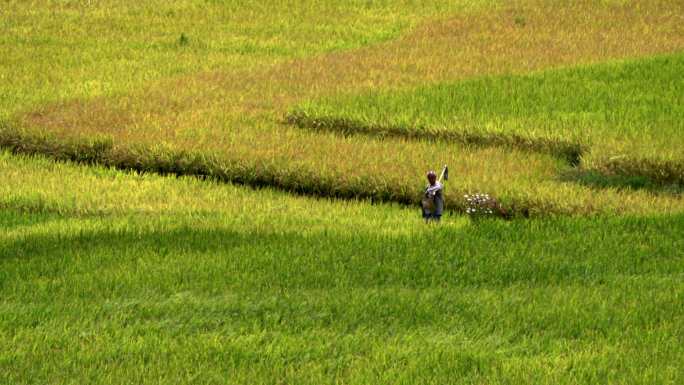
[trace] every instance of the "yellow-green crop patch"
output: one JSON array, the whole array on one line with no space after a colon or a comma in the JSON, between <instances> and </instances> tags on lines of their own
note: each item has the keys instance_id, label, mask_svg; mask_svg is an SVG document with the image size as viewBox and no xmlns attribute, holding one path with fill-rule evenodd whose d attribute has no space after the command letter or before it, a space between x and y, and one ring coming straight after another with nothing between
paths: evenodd
<instances>
[{"instance_id":1,"label":"yellow-green crop patch","mask_svg":"<svg viewBox=\"0 0 684 385\"><path fill-rule=\"evenodd\" d=\"M172 216L185 217L189 221L207 216L211 219L219 215L245 231L283 231L292 225L300 227L301 235L319 231L323 226L327 230L359 229L367 228L389 233L396 232L418 231L423 227L414 223L415 211L389 205L373 205L352 201L314 200L310 198L296 197L269 189L252 189L188 177L177 178L173 177L166 178L151 174L124 173L120 171L97 167L83 168L42 158L13 157L6 153L0 153L0 180L5 181L0 187L0 207L11 211L81 218L97 218L137 216ZM453 219L457 223L462 223L460 219ZM12 235L10 230L5 236Z\"/></svg>"},{"instance_id":2,"label":"yellow-green crop patch","mask_svg":"<svg viewBox=\"0 0 684 385\"><path fill-rule=\"evenodd\" d=\"M520 72L556 65L598 61L627 55L640 56L681 49L684 39L677 33L682 12L680 2L665 1L622 4L590 1L559 6L542 2L521 2L511 7L500 5L482 9L489 3L465 2L448 9L435 6L411 8L395 2L388 9L414 28L395 39L359 48L325 53L326 49L307 48L307 53L291 53L277 60L245 52L245 66L221 64L209 69L189 64L185 75L166 78L167 73L157 73L162 79L116 94L63 100L34 108L20 100L11 101L13 113L2 133L3 145L15 151L39 152L67 159L103 160L104 164L141 170L209 175L226 180L333 197L361 197L387 201L416 202L421 188L421 174L446 162L458 171L459 182L449 189L451 208L463 209L462 193L478 191L495 194L515 212L538 214L562 214L670 212L680 210L681 198L672 195L612 188L602 192L567 181L565 168L549 156L497 149L479 149L440 143L352 138L306 132L279 124L286 110L301 101L328 94L348 93L372 87L392 87L493 73ZM310 24L316 24L335 17L335 12L309 12ZM97 144L94 149L80 147L87 154L74 154L70 147L73 142ZM164 68L164 64L152 55L143 65L151 69ZM284 18L299 8L285 6L277 16ZM177 60L184 63L184 51L174 50ZM283 29L297 36L296 23ZM166 8L148 10L154 18ZM386 12L380 5L367 12ZM68 63L60 68L69 74L72 69ZM213 3L208 9L220 10L222 6ZM245 13L257 6L245 4ZM550 40L560 45L549 47Z\"/></svg>"},{"instance_id":3,"label":"yellow-green crop patch","mask_svg":"<svg viewBox=\"0 0 684 385\"><path fill-rule=\"evenodd\" d=\"M684 2L673 0L604 1L484 0L445 2L384 1L319 2L187 0L177 1L7 1L0 8L0 144L12 152L47 156L23 157L0 151L0 383L273 384L510 384L683 383L684 336L684 202L679 191L607 185L597 188L586 174L582 183L567 179L571 166L549 153L406 138L315 132L282 124L285 113L303 101L364 93L370 89L395 90L485 76L520 74L557 67L681 51L684 47ZM446 187L447 208L463 209L465 192L480 191L496 194L508 207L543 219L498 221L446 214L438 226L424 224L417 208L390 202L415 203L422 189L424 171L447 162L453 171ZM533 97L534 77L505 77L511 84L526 83ZM661 94L640 85L635 92L650 96ZM296 196L284 190L320 197Z\"/></svg>"},{"instance_id":4,"label":"yellow-green crop patch","mask_svg":"<svg viewBox=\"0 0 684 385\"><path fill-rule=\"evenodd\" d=\"M613 171L650 178L660 183L684 184L684 95L681 91L684 87L684 53L661 57L543 72L531 75L488 77L456 83L439 84L401 91L370 91L362 95L336 96L304 103L291 113L289 120L303 127L375 134L450 140L487 145L499 143L556 153L561 156L581 158L583 168Z\"/></svg>"},{"instance_id":5,"label":"yellow-green crop patch","mask_svg":"<svg viewBox=\"0 0 684 385\"><path fill-rule=\"evenodd\" d=\"M561 218L533 221L486 221L471 223L462 217L446 217L443 226L424 226L415 210L360 202L320 200L191 179L142 175L1 154L0 237L0 381L15 384L42 382L135 383L344 383L444 383L493 382L587 384L602 380L640 384L680 382L683 280L684 220L681 215L635 218Z\"/></svg>"},{"instance_id":6,"label":"yellow-green crop patch","mask_svg":"<svg viewBox=\"0 0 684 385\"><path fill-rule=\"evenodd\" d=\"M430 1L411 7L404 0L379 3L361 1L340 3L304 1L294 6L288 1L206 1L202 0L164 1L21 1L3 2L2 9L0 47L0 120L16 112L30 110L49 102L126 94L152 81L171 76L224 69L244 69L271 64L289 58L300 57L373 44L397 37L424 17L459 10L479 8L491 2L487 0L464 0L447 4Z\"/></svg>"},{"instance_id":7,"label":"yellow-green crop patch","mask_svg":"<svg viewBox=\"0 0 684 385\"><path fill-rule=\"evenodd\" d=\"M261 44L274 29L267 21L307 18L306 29L296 22L281 23L282 34L274 42L287 50L289 39L296 42L311 34L307 28L333 20L343 23L346 7L313 4L305 10L279 3L254 30L245 23L214 33L222 24L260 10L258 3L234 4L184 2L157 6L130 4L117 8L112 22L132 26L130 34L113 27L88 36L93 43L64 56L96 55L93 66L36 60L21 67L27 56L10 66L19 82L6 88L9 121L1 126L2 145L14 150L141 170L207 175L226 180L332 197L361 197L384 201L415 202L421 189L421 174L446 162L457 171L458 180L448 192L449 207L463 210L463 193L480 191L495 194L514 212L537 214L635 213L680 211L683 200L676 195L613 189L601 192L567 181L565 167L550 156L497 149L476 149L445 143L350 138L306 132L281 125L282 115L292 104L324 94L347 93L364 88L410 84L489 73L518 72L547 66L672 50L684 45L678 33L681 4L666 1L622 4L589 2L557 6L543 2L522 2L511 8L486 2L458 2L446 8L436 5L404 7L402 2L385 6L354 4L349 12L359 14L359 23L372 25L370 35L344 35L339 52L328 53L326 33L280 56L245 51L240 65L220 52L228 37L242 31ZM6 23L14 25L6 49L26 51L15 37L37 18L41 20L29 35L28 49L48 53L55 43L37 44L53 31L60 41L86 41L68 33L69 18L82 18L85 24L95 26L109 8L104 6L93 9L69 3L51 3L52 7L29 9L12 2L16 16ZM70 91L54 100L55 89L29 73L45 73L60 79L56 86L85 83L79 74L92 75L113 56L130 52L145 59L132 61L152 74L150 78L132 80L125 77L139 72L114 70L123 88L114 93L84 94ZM350 48L379 40L369 38L377 31L416 25L412 30L393 40L357 49ZM198 23L197 34L185 34L184 13L193 21L207 17L208 23ZM123 37L133 42L148 39L156 43L151 46L105 44ZM561 45L547 50L549 40L575 45L572 55ZM185 65L181 76L169 77L168 65ZM193 35L215 43L193 48ZM48 95L34 104L20 95ZM173 39L167 51L159 49L164 39ZM156 56L155 52L167 52L174 60ZM605 40L598 47L591 37L600 36ZM54 12L54 18L45 21L44 12ZM520 61L520 56L535 57L536 61ZM47 68L28 68L35 63ZM378 16L387 22L373 23ZM51 99L57 102L36 106Z\"/></svg>"},{"instance_id":8,"label":"yellow-green crop patch","mask_svg":"<svg viewBox=\"0 0 684 385\"><path fill-rule=\"evenodd\" d=\"M678 0L589 0L561 2L547 0L369 1L223 1L219 0L141 1L9 0L0 7L0 150L0 383L273 384L512 384L683 384L684 336L684 200L679 189L606 179L604 174L569 175L577 170L551 153L413 138L315 132L283 124L287 112L304 102L379 91L386 94L438 84L479 84L471 78L504 79L534 95L535 76L513 77L543 70L681 52L684 47L684 3ZM447 209L464 210L464 192L492 192L512 211L539 219L477 220L447 211L439 225L425 225L415 205L424 185L424 172L445 163L453 170L446 186ZM666 93L665 104L681 100L676 93L628 84L620 89L650 96ZM654 116L680 116L664 108L628 118L646 123ZM554 81L583 82L551 71ZM587 90L589 101L604 100ZM667 128L677 135L677 122Z\"/></svg>"},{"instance_id":9,"label":"yellow-green crop patch","mask_svg":"<svg viewBox=\"0 0 684 385\"><path fill-rule=\"evenodd\" d=\"M422 175L427 167L439 168L436 158L452 166L452 181L446 186L447 209L463 212L467 206L463 194L475 192L487 192L496 196L512 214L536 217L559 214L580 215L601 213L644 214L681 212L684 201L681 195L656 192L645 189L626 189L609 186L597 192L593 187L565 179L562 174L569 171L568 166L549 155L497 148L473 148L440 142L417 142L398 139L370 140L364 137L340 137L333 134L320 135L291 129L272 136L266 135L258 147L251 142L233 146L228 154L208 144L204 149L191 151L179 150L171 145L143 146L117 145L107 141L72 142L7 130L0 135L0 143L16 152L49 154L58 159L75 160L144 172L157 172L206 176L212 179L256 186L274 186L288 191L320 196L353 199L357 198L413 204L419 199L423 186Z\"/></svg>"}]
</instances>

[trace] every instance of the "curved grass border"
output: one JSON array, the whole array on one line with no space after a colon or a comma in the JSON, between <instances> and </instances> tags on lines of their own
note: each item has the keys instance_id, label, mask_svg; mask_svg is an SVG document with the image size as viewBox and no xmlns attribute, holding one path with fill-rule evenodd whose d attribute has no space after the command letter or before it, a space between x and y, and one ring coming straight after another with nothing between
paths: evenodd
<instances>
[{"instance_id":1,"label":"curved grass border","mask_svg":"<svg viewBox=\"0 0 684 385\"><path fill-rule=\"evenodd\" d=\"M191 176L259 188L266 187L275 188L294 194L334 199L365 200L371 203L394 203L419 208L421 191L418 186L394 185L370 176L341 182L334 174L327 175L316 173L306 169L289 168L281 164L227 159L214 153L184 151L163 146L117 146L110 137L99 137L79 139L63 139L50 134L17 129L5 123L0 123L0 146L14 154L45 156L57 161L65 161L91 165L95 164L116 169L146 173L150 172L164 175ZM535 200L529 197L503 197L500 216L507 219L565 215L569 216L594 213L592 212L580 213L547 201ZM450 199L447 213L466 214L466 202L457 199ZM449 195L457 197L470 192L454 188Z\"/></svg>"},{"instance_id":2,"label":"curved grass border","mask_svg":"<svg viewBox=\"0 0 684 385\"><path fill-rule=\"evenodd\" d=\"M419 186L397 185L371 176L342 180L339 175L319 173L309 169L296 168L276 162L256 162L240 159L231 159L216 153L182 150L160 145L116 145L109 136L74 139L60 138L48 133L20 130L0 121L0 147L15 154L44 156L54 160L109 167L127 171L180 176L190 176L222 182L250 186L256 188L274 188L290 193L329 199L364 200L370 203L394 203L419 209L421 193ZM599 208L580 209L533 197L498 196L502 210L497 214L503 218L537 218L560 215L564 216L593 215L602 212ZM471 192L454 188L446 195L449 202L447 213L466 214L467 203L458 197ZM676 186L670 193L681 194L684 190ZM582 183L580 174L574 182ZM594 187L601 187L601 183L593 183ZM600 174L591 177L606 177ZM607 183L607 187L616 187Z\"/></svg>"},{"instance_id":3,"label":"curved grass border","mask_svg":"<svg viewBox=\"0 0 684 385\"><path fill-rule=\"evenodd\" d=\"M415 140L443 141L482 147L509 147L525 151L545 153L562 159L572 166L578 166L581 161L581 156L587 150L581 144L568 141L536 138L532 138L513 134L483 133L438 129L430 127L413 127L367 124L361 121L349 118L330 116L312 116L303 111L294 111L285 116L284 123L304 129L337 133L344 135L353 135L360 134L381 137L394 137Z\"/></svg>"},{"instance_id":4,"label":"curved grass border","mask_svg":"<svg viewBox=\"0 0 684 385\"><path fill-rule=\"evenodd\" d=\"M368 124L361 121L342 117L326 116L312 116L303 111L298 110L285 115L284 123L303 129L335 133L347 136L360 134L378 137L394 137L412 140L442 141L484 147L506 147L529 152L545 153L564 160L575 169L581 168L583 155L589 151L588 146L568 141L542 138L535 138L512 134L486 133L447 130L428 127L412 127ZM646 179L650 185L658 189L677 190L684 189L684 161L628 157L610 158L593 165L587 170L609 179L617 177L628 178L636 177Z\"/></svg>"}]
</instances>

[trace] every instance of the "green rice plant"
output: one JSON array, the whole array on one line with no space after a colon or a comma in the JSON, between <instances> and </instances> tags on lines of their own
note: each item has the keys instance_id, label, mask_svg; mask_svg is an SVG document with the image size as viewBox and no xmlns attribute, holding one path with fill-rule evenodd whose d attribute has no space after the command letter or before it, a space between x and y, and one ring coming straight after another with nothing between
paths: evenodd
<instances>
[{"instance_id":1,"label":"green rice plant","mask_svg":"<svg viewBox=\"0 0 684 385\"><path fill-rule=\"evenodd\" d=\"M454 168L456 177L445 192L447 210L465 213L466 207L460 197L470 191L487 189L497 196L505 210L512 215L537 216L612 213L678 212L683 204L681 196L660 194L650 191L607 189L597 196L590 186L569 183L556 176L562 168L547 156L497 149L481 149L455 146L443 143L416 143L390 139L369 142L363 138L348 138L343 143L337 135L312 137L300 132L292 133L302 138L283 143L262 141L263 147L281 152L286 158L274 157L272 153L256 153L248 135L232 146L233 152L227 154L209 144L203 149L185 150L170 144L148 146L141 143L126 143L102 146L107 140L92 141L64 140L53 135L17 130L6 130L0 137L3 146L17 153L42 153L59 160L97 160L97 164L127 170L198 176L216 180L260 187L269 186L300 194L349 199L367 199L378 202L395 202L418 206L422 190L419 178L435 159L443 159ZM304 160L299 162L286 161L288 154L306 153ZM343 148L347 149L345 162L340 162L337 153ZM290 147L291 143L299 143L298 148ZM18 136L7 135L12 132Z\"/></svg>"},{"instance_id":2,"label":"green rice plant","mask_svg":"<svg viewBox=\"0 0 684 385\"><path fill-rule=\"evenodd\" d=\"M284 122L305 129L333 132L348 135L362 134L383 137L396 137L400 138L451 142L474 146L487 147L493 146L506 147L536 152L545 152L565 160L571 165L575 166L579 165L582 154L585 151L580 143L574 143L563 139L531 138L516 134L503 135L491 132L481 132L459 131L429 127L420 127L367 124L362 121L343 117L329 116L311 116L305 110L296 110L286 115Z\"/></svg>"},{"instance_id":3,"label":"green rice plant","mask_svg":"<svg viewBox=\"0 0 684 385\"><path fill-rule=\"evenodd\" d=\"M136 383L349 383L540 383L587 384L612 381L637 384L680 383L682 295L684 217L675 215L575 218L561 217L538 220L484 221L473 223L464 218L445 216L440 226L424 226L417 210L394 205L298 197L270 189L255 189L208 181L126 172L95 166L83 167L39 157L0 155L0 267L0 382L17 384L41 382Z\"/></svg>"},{"instance_id":4,"label":"green rice plant","mask_svg":"<svg viewBox=\"0 0 684 385\"><path fill-rule=\"evenodd\" d=\"M492 148L493 136L456 146L443 137L406 139L397 134L379 138L302 130L277 124L281 113L302 100L372 88L420 84L662 52L681 48L681 3L674 1L540 3L484 1L432 2L273 2L198 0L137 2L85 1L6 1L0 21L0 144L10 152L0 152L0 383L310 384L429 383L678 384L682 382L683 205L681 196L609 187L599 190L562 179L569 166L551 156L543 141L522 137ZM453 171L446 189L447 207L465 213L462 193L489 190L512 212L542 219L473 222L459 215L445 215L440 226L424 226L417 209L394 202L414 202L420 196L423 171L446 162ZM609 147L623 151L638 144L616 140ZM637 153L651 160L646 139ZM557 143L580 143L565 137L553 137ZM521 152L516 141L535 142Z\"/></svg>"},{"instance_id":5,"label":"green rice plant","mask_svg":"<svg viewBox=\"0 0 684 385\"><path fill-rule=\"evenodd\" d=\"M267 4L257 1L225 2L221 1L187 0L169 2L157 0L143 2L135 1L61 2L41 0L28 2L13 1L3 4L2 33L0 40L0 56L4 58L0 65L0 120L18 112L29 111L44 103L122 95L137 89L151 81L186 74L218 70L226 67L243 69L272 64L286 60L380 43L396 37L416 24L421 19L442 13L476 9L491 5L491 0L465 0L448 3L427 1L418 6L406 1L392 1L380 3L348 2L343 4L315 1L300 2L295 8L288 1L272 1Z\"/></svg>"},{"instance_id":6,"label":"green rice plant","mask_svg":"<svg viewBox=\"0 0 684 385\"><path fill-rule=\"evenodd\" d=\"M304 131L278 124L283 112L302 100L375 88L422 84L488 74L517 73L554 66L671 51L682 46L676 31L680 4L670 1L638 3L638 7L610 3L582 2L562 5L522 3L512 11L490 2L436 3L410 7L402 2L383 5L355 3L352 7L315 3L305 10L278 2L270 14L258 3L233 4L184 2L171 4L121 4L119 9L100 4L81 23L102 33L68 35L63 40L83 50L50 61L61 40L40 43L45 36L66 29L77 8L53 6L54 17L43 17L48 10L38 7L34 11L12 2L11 35L7 66L18 81L4 84L8 96L7 121L27 137L49 135L36 149L62 149L66 154L57 159L74 159L73 143L88 143L91 137L113 143L101 163L126 169L198 175L257 186L270 185L297 192L334 197L364 197L377 201L417 202L421 175L434 164L454 164L460 171L458 183L447 191L448 207L464 213L461 195L470 191L489 191L513 212L535 215L614 213L677 212L682 199L640 191L607 189L599 197L586 185L572 186L564 177L567 166L545 153L531 153L529 149L552 147L567 150L572 138L553 137L548 142L510 135L504 145L529 148L523 152L482 146L500 141L500 135L465 136L468 145L454 145L440 138L429 141L408 141L395 136L381 140ZM349 8L356 11L363 35L342 33L343 45L329 46L331 36L349 27ZM335 21L320 40L311 39L312 30ZM181 49L175 42L182 33L192 37L192 44ZM381 29L393 31L390 37L365 38ZM30 41L14 39L31 24ZM30 74L51 74L61 81L50 82ZM588 37L600 35L607 46L599 47ZM525 16L525 29L515 25L514 16ZM570 147L565 160L577 159L577 150ZM132 70L113 58L129 57ZM222 32L211 28L228 23ZM361 27L372 24L379 29L367 30ZM520 61L520 57L534 57L535 61ZM549 47L550 39L561 46ZM274 28L283 32L274 38Z\"/></svg>"},{"instance_id":7,"label":"green rice plant","mask_svg":"<svg viewBox=\"0 0 684 385\"><path fill-rule=\"evenodd\" d=\"M322 130L398 136L409 138L441 139L470 144L506 146L553 153L575 165L582 159L586 168L613 174L643 176L662 184L684 184L683 162L681 149L684 145L684 113L681 89L684 85L681 74L684 70L684 55L679 53L660 57L548 71L528 75L487 77L454 83L445 83L398 91L370 91L363 94L319 99L302 104L289 113L287 121L300 127Z\"/></svg>"}]
</instances>

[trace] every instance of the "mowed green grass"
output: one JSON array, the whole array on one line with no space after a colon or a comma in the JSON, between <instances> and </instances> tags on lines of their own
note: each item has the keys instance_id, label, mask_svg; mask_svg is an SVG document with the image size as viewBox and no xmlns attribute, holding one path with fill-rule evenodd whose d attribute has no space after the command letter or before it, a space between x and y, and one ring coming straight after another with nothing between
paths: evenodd
<instances>
[{"instance_id":1,"label":"mowed green grass","mask_svg":"<svg viewBox=\"0 0 684 385\"><path fill-rule=\"evenodd\" d=\"M535 221L487 221L472 223L463 217L446 217L442 226L425 226L414 209L360 202L319 200L192 179L130 174L94 167L82 167L0 154L0 177L7 182L0 189L0 383L302 383L492 383L592 384L598 382L641 384L676 384L682 381L684 306L684 216L648 217L560 218Z\"/></svg>"},{"instance_id":2,"label":"mowed green grass","mask_svg":"<svg viewBox=\"0 0 684 385\"><path fill-rule=\"evenodd\" d=\"M443 83L396 91L374 90L361 94L323 98L303 103L292 111L292 119L302 125L327 125L334 131L336 121L340 130L359 130L417 137L448 136L453 133L487 136L518 136L529 141L562 142L574 143L580 148L583 168L600 170L604 164L616 159L626 162L652 161L651 169L641 170L643 175L658 178L659 173L668 172L669 182L684 184L684 77L684 53L656 57L547 71L526 75L510 76L492 76L452 83ZM639 174L638 166L634 166L633 174ZM666 170L668 161L674 170Z\"/></svg>"}]
</instances>

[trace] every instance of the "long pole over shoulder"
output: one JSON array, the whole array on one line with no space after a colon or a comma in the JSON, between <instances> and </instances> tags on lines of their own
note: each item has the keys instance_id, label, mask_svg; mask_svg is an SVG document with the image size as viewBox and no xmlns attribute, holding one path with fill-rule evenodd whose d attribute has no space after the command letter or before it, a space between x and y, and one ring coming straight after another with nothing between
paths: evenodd
<instances>
[{"instance_id":1,"label":"long pole over shoulder","mask_svg":"<svg viewBox=\"0 0 684 385\"><path fill-rule=\"evenodd\" d=\"M448 180L448 168L445 164L439 178L439 182L442 183L443 179L444 181Z\"/></svg>"}]
</instances>

